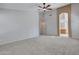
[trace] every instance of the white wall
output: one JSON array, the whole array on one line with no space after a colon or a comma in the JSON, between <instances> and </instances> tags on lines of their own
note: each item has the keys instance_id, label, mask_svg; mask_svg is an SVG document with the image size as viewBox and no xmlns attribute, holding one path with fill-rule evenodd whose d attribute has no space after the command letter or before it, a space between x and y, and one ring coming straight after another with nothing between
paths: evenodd
<instances>
[{"instance_id":1,"label":"white wall","mask_svg":"<svg viewBox=\"0 0 79 59\"><path fill-rule=\"evenodd\" d=\"M75 38L79 38L79 4L72 4L71 7L71 20L72 32L72 37Z\"/></svg>"},{"instance_id":2,"label":"white wall","mask_svg":"<svg viewBox=\"0 0 79 59\"><path fill-rule=\"evenodd\" d=\"M0 8L0 44L4 44L10 42L21 40L25 39L39 36L39 26L38 13L37 11L32 9L32 10L23 11L15 10L10 9Z\"/></svg>"},{"instance_id":3,"label":"white wall","mask_svg":"<svg viewBox=\"0 0 79 59\"><path fill-rule=\"evenodd\" d=\"M57 34L57 12L58 11L54 10L50 12L47 12L45 15L46 24L47 28L46 29L47 35L49 35L56 36ZM50 17L50 15L51 15L51 16Z\"/></svg>"}]
</instances>

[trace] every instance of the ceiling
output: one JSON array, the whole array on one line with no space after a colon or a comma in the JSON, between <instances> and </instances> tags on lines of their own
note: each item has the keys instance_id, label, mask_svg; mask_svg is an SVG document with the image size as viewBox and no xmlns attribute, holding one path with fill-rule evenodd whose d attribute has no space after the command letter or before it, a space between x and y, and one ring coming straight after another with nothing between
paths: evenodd
<instances>
[{"instance_id":1,"label":"ceiling","mask_svg":"<svg viewBox=\"0 0 79 59\"><path fill-rule=\"evenodd\" d=\"M24 10L24 11L32 9L39 9L38 6L41 5L42 7L42 3L0 3L0 8L15 9L18 10ZM51 8L54 9L58 8L62 6L64 6L70 3L46 3L52 5Z\"/></svg>"}]
</instances>

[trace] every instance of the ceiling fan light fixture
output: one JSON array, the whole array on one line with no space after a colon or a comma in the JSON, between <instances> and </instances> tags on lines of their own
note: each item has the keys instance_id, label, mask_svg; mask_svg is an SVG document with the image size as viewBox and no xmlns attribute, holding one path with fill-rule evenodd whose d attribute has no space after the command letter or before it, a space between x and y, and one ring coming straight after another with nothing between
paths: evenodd
<instances>
[{"instance_id":1,"label":"ceiling fan light fixture","mask_svg":"<svg viewBox=\"0 0 79 59\"><path fill-rule=\"evenodd\" d=\"M46 11L52 10L52 8L48 8L52 5L46 5L46 3L43 3L43 6L37 6L40 8L45 12Z\"/></svg>"},{"instance_id":2,"label":"ceiling fan light fixture","mask_svg":"<svg viewBox=\"0 0 79 59\"><path fill-rule=\"evenodd\" d=\"M42 9L45 10L47 9Z\"/></svg>"}]
</instances>

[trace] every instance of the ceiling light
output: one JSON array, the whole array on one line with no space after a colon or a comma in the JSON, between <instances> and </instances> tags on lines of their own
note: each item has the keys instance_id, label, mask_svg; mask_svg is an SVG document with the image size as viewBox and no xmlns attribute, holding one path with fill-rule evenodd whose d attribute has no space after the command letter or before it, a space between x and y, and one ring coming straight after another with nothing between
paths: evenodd
<instances>
[{"instance_id":1,"label":"ceiling light","mask_svg":"<svg viewBox=\"0 0 79 59\"><path fill-rule=\"evenodd\" d=\"M42 9L45 10L47 9Z\"/></svg>"}]
</instances>

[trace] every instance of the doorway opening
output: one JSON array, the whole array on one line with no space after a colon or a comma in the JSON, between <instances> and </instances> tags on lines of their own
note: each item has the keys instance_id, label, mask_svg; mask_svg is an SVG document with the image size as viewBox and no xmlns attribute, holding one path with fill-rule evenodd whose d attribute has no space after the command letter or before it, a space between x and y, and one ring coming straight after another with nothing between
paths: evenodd
<instances>
[{"instance_id":1,"label":"doorway opening","mask_svg":"<svg viewBox=\"0 0 79 59\"><path fill-rule=\"evenodd\" d=\"M59 14L59 36L62 37L69 37L69 32L68 27L69 29L68 24L68 13L63 13Z\"/></svg>"}]
</instances>

